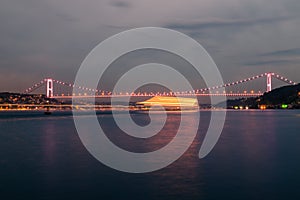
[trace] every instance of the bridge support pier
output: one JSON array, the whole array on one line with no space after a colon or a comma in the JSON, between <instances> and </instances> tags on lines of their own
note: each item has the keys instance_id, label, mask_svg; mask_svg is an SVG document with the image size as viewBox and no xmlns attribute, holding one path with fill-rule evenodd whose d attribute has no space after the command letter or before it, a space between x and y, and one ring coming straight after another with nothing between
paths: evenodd
<instances>
[{"instance_id":1,"label":"bridge support pier","mask_svg":"<svg viewBox=\"0 0 300 200\"><path fill-rule=\"evenodd\" d=\"M51 78L47 78L49 79L46 79L46 96L47 98L51 98L53 95L53 80Z\"/></svg>"}]
</instances>

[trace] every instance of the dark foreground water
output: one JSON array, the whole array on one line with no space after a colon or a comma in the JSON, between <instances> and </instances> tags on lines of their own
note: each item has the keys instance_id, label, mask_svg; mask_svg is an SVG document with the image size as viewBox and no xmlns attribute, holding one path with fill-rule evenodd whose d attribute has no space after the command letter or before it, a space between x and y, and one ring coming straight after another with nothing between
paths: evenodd
<instances>
[{"instance_id":1,"label":"dark foreground water","mask_svg":"<svg viewBox=\"0 0 300 200\"><path fill-rule=\"evenodd\" d=\"M201 111L201 123L198 134L189 150L178 161L163 169L155 172L144 174L131 174L117 171L105 166L91 156L82 144L77 134L72 117L69 113L55 113L51 116L45 116L41 113L35 112L0 112L0 199L146 199L287 199L300 199L300 111L230 111L221 137L214 149L205 159L199 160L198 153L209 119L210 113ZM174 135L172 131L179 119L178 115L170 115L166 130L160 133L149 142L145 141L137 141L123 134L115 127L111 115L98 115L100 122L107 132L109 138L126 149L138 152L151 149L158 149L161 145L170 141ZM147 124L147 115L136 114L132 117L139 124ZM193 115L191 114L191 123L193 123Z\"/></svg>"}]
</instances>

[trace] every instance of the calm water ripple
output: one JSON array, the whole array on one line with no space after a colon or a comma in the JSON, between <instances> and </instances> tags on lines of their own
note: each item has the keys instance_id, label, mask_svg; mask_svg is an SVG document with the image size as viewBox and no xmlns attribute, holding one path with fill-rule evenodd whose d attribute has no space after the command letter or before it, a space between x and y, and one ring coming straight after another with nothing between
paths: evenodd
<instances>
[{"instance_id":1,"label":"calm water ripple","mask_svg":"<svg viewBox=\"0 0 300 200\"><path fill-rule=\"evenodd\" d=\"M198 134L189 150L178 161L163 169L155 172L144 174L129 174L116 171L105 166L93 158L83 146L76 132L71 113L67 112L55 113L51 116L46 116L41 112L0 112L0 192L3 199L150 199L300 199L300 111L294 110L280 111L271 111L229 111L223 132L219 141L211 153L204 159L198 160L198 152L209 122L210 112L201 110L201 120ZM147 140L134 139L124 134L116 127L111 114L98 115L99 121L103 126L111 140L122 147L131 151L140 152L155 150L168 143L174 136L174 130L181 116L175 115L169 115L170 123L156 136ZM140 124L147 124L147 115L135 115L131 116ZM191 114L191 124L194 116ZM87 114L81 117L89 117Z\"/></svg>"}]
</instances>

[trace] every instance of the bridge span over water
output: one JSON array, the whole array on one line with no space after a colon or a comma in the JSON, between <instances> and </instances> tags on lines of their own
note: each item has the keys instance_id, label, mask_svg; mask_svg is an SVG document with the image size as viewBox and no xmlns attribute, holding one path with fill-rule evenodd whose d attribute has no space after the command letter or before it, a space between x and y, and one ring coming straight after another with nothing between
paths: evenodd
<instances>
[{"instance_id":1,"label":"bridge span over water","mask_svg":"<svg viewBox=\"0 0 300 200\"><path fill-rule=\"evenodd\" d=\"M296 85L297 83L286 78L278 74L269 72L239 80L228 83L221 85L208 88L204 88L196 89L192 91L183 91L161 92L150 91L148 92L137 92L127 91L116 93L109 91L104 91L100 89L94 88L87 88L87 87L61 81L51 78L44 79L37 83L33 84L33 86L25 90L25 93L31 93L43 86L46 86L45 95L49 98L63 99L80 98L111 98L134 97L143 97L166 96L179 96L183 97L196 96L209 96L246 97L253 97L262 95L265 92L270 92L272 89L272 78L275 78L286 83L290 85ZM236 92L232 91L228 92L225 89L232 86L239 85L244 83L253 81L260 78L266 78L266 91L260 91L256 92L253 90L248 91ZM77 94L71 93L73 94L57 93L54 90L54 84L66 87L80 89L82 93Z\"/></svg>"}]
</instances>

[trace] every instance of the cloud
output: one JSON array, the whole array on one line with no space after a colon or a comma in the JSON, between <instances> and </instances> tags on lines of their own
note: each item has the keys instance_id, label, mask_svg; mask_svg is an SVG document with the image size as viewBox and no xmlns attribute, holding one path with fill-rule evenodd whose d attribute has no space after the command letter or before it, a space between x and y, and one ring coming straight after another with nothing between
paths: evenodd
<instances>
[{"instance_id":1,"label":"cloud","mask_svg":"<svg viewBox=\"0 0 300 200\"><path fill-rule=\"evenodd\" d=\"M286 16L284 17L263 18L245 19L214 19L200 22L196 23L187 23L189 22L181 23L175 23L167 24L165 27L173 29L177 29L196 30L214 28L235 27L256 26L254 25L269 24L276 23L282 21L288 20L293 18L290 16Z\"/></svg>"},{"instance_id":2,"label":"cloud","mask_svg":"<svg viewBox=\"0 0 300 200\"><path fill-rule=\"evenodd\" d=\"M110 1L109 4L110 5L114 7L123 8L127 8L131 6L132 5L128 2L122 1Z\"/></svg>"},{"instance_id":3,"label":"cloud","mask_svg":"<svg viewBox=\"0 0 300 200\"><path fill-rule=\"evenodd\" d=\"M269 52L267 53L261 54L261 56L299 56L300 54L300 48L293 48L291 49L281 50Z\"/></svg>"},{"instance_id":4,"label":"cloud","mask_svg":"<svg viewBox=\"0 0 300 200\"><path fill-rule=\"evenodd\" d=\"M243 63L243 65L248 66L257 66L272 65L277 65L291 63L294 61L288 60L268 60L266 61L251 61Z\"/></svg>"},{"instance_id":5,"label":"cloud","mask_svg":"<svg viewBox=\"0 0 300 200\"><path fill-rule=\"evenodd\" d=\"M289 49L273 51L269 52L260 54L255 58L252 58L256 60L242 63L243 65L248 66L259 66L270 65L295 64L299 63L300 59L299 58L300 52L300 48L293 48Z\"/></svg>"},{"instance_id":6,"label":"cloud","mask_svg":"<svg viewBox=\"0 0 300 200\"><path fill-rule=\"evenodd\" d=\"M178 30L192 37L205 47L218 65L225 79L233 80L240 77L242 73L254 73L260 70L265 71L262 67L257 67L255 72L252 67L240 67L246 64L252 66L260 66L275 65L278 73L290 70L286 76L296 80L299 79L299 66L295 63L299 61L300 41L299 11L300 7L299 0L229 0L221 5L219 0L191 0L187 1L177 0L168 1L154 0L90 0L82 1L66 0L62 1L54 0L34 0L20 1L2 0L0 8L0 22L1 26L0 35L0 90L9 90L22 91L25 85L31 85L34 81L38 81L43 77L51 77L65 81L72 82L77 71L82 61L89 52L100 42L113 35L130 28L149 26L165 27ZM130 60L136 60L141 58L135 57ZM8 84L12 80L18 80Z\"/></svg>"}]
</instances>

